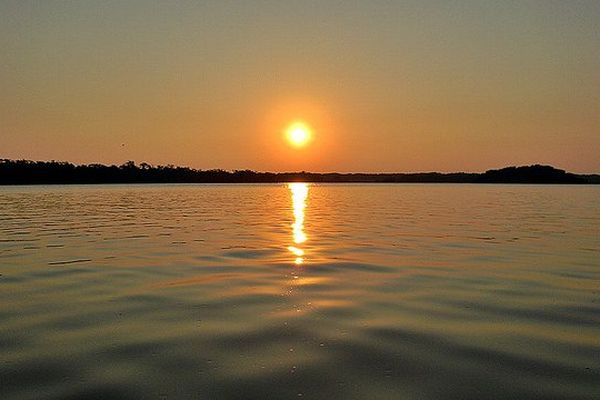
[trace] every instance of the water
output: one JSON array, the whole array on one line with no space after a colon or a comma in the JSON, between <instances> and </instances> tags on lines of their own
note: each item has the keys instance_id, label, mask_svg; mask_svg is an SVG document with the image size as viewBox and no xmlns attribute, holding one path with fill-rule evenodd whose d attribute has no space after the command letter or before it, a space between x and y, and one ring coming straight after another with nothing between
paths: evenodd
<instances>
[{"instance_id":1,"label":"water","mask_svg":"<svg viewBox=\"0 0 600 400\"><path fill-rule=\"evenodd\" d=\"M455 399L600 398L600 187L575 186L459 185L183 185L0 187L0 398L5 399Z\"/></svg>"}]
</instances>

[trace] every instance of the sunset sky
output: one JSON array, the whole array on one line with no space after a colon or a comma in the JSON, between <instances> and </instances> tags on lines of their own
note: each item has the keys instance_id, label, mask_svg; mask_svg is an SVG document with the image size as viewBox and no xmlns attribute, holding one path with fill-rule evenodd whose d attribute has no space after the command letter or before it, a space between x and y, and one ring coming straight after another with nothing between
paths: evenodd
<instances>
[{"instance_id":1,"label":"sunset sky","mask_svg":"<svg viewBox=\"0 0 600 400\"><path fill-rule=\"evenodd\" d=\"M327 171L477 171L517 164L545 163L575 172L600 172L600 1L221 1L0 1L0 158L71 161L77 163L122 163L128 160L202 168ZM286 142L286 128L299 121L309 127L311 136L301 147Z\"/></svg>"}]
</instances>

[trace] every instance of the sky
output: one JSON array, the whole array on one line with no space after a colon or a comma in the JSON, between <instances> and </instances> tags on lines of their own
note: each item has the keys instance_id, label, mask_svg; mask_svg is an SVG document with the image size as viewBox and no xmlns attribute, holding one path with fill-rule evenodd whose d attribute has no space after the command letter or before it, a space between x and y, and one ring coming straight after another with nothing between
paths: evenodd
<instances>
[{"instance_id":1,"label":"sky","mask_svg":"<svg viewBox=\"0 0 600 400\"><path fill-rule=\"evenodd\" d=\"M547 164L578 173L600 173L600 1L233 1L0 1L0 158L119 164L128 161L182 165L203 169L342 172L483 171L510 165ZM285 141L285 128L294 121L302 121L312 129L312 141L299 149Z\"/></svg>"}]
</instances>

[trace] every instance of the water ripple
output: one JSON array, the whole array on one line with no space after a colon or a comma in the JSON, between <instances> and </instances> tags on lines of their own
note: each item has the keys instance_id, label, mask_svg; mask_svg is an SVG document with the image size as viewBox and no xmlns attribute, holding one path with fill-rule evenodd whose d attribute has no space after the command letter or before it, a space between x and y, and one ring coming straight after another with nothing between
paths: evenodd
<instances>
[{"instance_id":1,"label":"water ripple","mask_svg":"<svg viewBox=\"0 0 600 400\"><path fill-rule=\"evenodd\" d=\"M1 399L163 398L258 399L320 398L341 399L590 399L600 397L600 258L600 211L598 187L431 185L297 185L295 194L287 185L115 185L0 188L0 395Z\"/></svg>"}]
</instances>

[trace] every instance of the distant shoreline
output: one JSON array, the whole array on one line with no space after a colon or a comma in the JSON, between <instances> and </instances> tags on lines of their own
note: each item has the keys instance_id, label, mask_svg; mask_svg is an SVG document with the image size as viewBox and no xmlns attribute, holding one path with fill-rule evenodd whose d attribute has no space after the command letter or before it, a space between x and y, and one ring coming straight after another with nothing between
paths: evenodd
<instances>
[{"instance_id":1,"label":"distant shoreline","mask_svg":"<svg viewBox=\"0 0 600 400\"><path fill-rule=\"evenodd\" d=\"M220 169L200 170L170 165L164 166L155 166L145 163L137 165L131 161L118 166L97 164L77 165L66 162L18 160L0 159L0 185L92 184L175 183L282 183L296 181L316 183L473 183L489 184L500 183L535 184L600 184L600 174L576 174L545 165L514 166L478 173L455 172L451 173L430 172L414 173L323 173L299 172L259 172L248 170L229 171Z\"/></svg>"}]
</instances>

